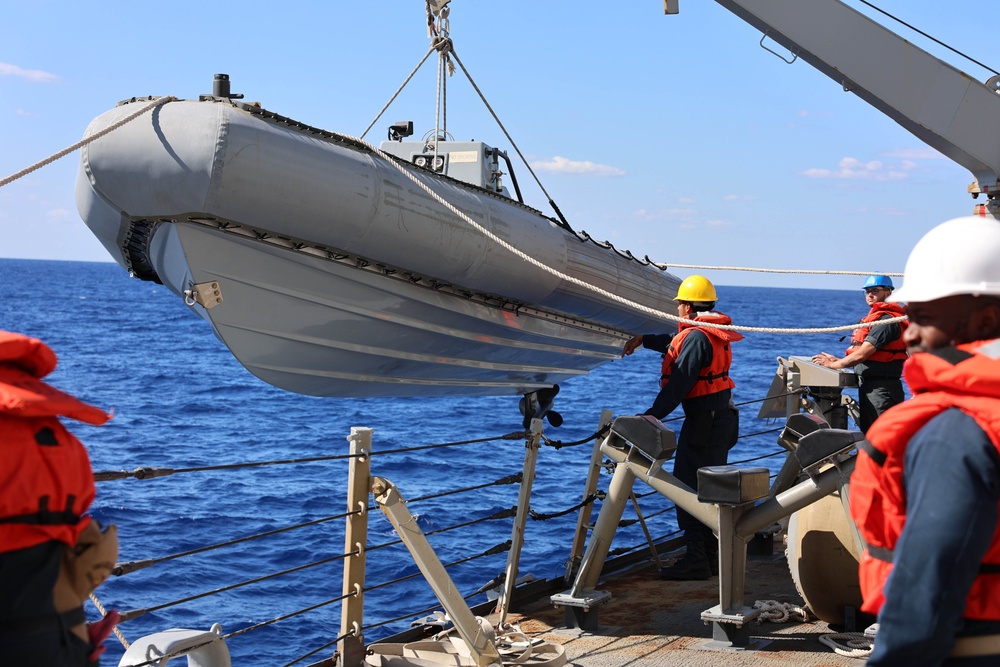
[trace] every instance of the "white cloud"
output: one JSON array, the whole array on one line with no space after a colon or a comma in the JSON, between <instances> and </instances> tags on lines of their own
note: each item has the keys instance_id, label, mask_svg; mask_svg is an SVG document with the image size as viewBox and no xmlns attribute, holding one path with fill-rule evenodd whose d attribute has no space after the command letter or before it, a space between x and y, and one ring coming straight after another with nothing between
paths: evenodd
<instances>
[{"instance_id":1,"label":"white cloud","mask_svg":"<svg viewBox=\"0 0 1000 667\"><path fill-rule=\"evenodd\" d=\"M882 156L899 159L905 161L936 160L947 159L944 155L929 146L916 146L912 147L898 148L878 153Z\"/></svg>"},{"instance_id":2,"label":"white cloud","mask_svg":"<svg viewBox=\"0 0 1000 667\"><path fill-rule=\"evenodd\" d=\"M643 209L639 209L633 212L632 216L636 219L645 222L668 220L674 220L678 218L684 218L695 214L694 209L682 208L674 208L670 209L659 209L655 210Z\"/></svg>"},{"instance_id":3,"label":"white cloud","mask_svg":"<svg viewBox=\"0 0 1000 667\"><path fill-rule=\"evenodd\" d=\"M74 219L74 214L65 208L55 208L57 209L52 209L46 212L47 219L52 222L59 222Z\"/></svg>"},{"instance_id":4,"label":"white cloud","mask_svg":"<svg viewBox=\"0 0 1000 667\"><path fill-rule=\"evenodd\" d=\"M26 70L20 67L6 63L0 62L0 76L15 76L27 79L30 81L45 83L55 81L58 77L54 74L40 70Z\"/></svg>"},{"instance_id":5,"label":"white cloud","mask_svg":"<svg viewBox=\"0 0 1000 667\"><path fill-rule=\"evenodd\" d=\"M754 195L747 195L729 194L724 196L723 196L722 200L727 202L734 201L755 201L759 198Z\"/></svg>"},{"instance_id":6,"label":"white cloud","mask_svg":"<svg viewBox=\"0 0 1000 667\"><path fill-rule=\"evenodd\" d=\"M687 197L682 197L677 199L677 203L684 205L692 205L696 203L695 199Z\"/></svg>"},{"instance_id":7,"label":"white cloud","mask_svg":"<svg viewBox=\"0 0 1000 667\"><path fill-rule=\"evenodd\" d=\"M574 161L560 156L556 156L548 160L533 161L531 164L534 169L545 172L571 174L585 174L601 176L620 176L625 175L625 171L618 168L587 161Z\"/></svg>"},{"instance_id":8,"label":"white cloud","mask_svg":"<svg viewBox=\"0 0 1000 667\"><path fill-rule=\"evenodd\" d=\"M895 181L907 179L907 175L902 167L887 167L881 160L873 160L864 162L852 157L845 157L840 160L837 169L810 168L801 173L808 178L825 179L880 181Z\"/></svg>"}]
</instances>

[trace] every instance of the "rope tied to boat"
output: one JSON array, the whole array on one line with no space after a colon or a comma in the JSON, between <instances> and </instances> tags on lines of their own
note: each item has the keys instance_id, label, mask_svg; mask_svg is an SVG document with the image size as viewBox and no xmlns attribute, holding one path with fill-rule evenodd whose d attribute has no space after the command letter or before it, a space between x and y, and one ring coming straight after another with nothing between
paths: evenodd
<instances>
[{"instance_id":1,"label":"rope tied to boat","mask_svg":"<svg viewBox=\"0 0 1000 667\"><path fill-rule=\"evenodd\" d=\"M694 326L746 332L787 334L822 333L833 333L853 330L864 327L883 326L907 320L905 316L882 320L872 323L859 323L830 327L796 328L752 327L737 325L724 325L686 319L636 302L567 274L532 257L486 228L439 195L408 168L377 147L359 138L348 137L383 159L439 203L488 239L526 262L560 279L635 310L660 319Z\"/></svg>"},{"instance_id":2,"label":"rope tied to boat","mask_svg":"<svg viewBox=\"0 0 1000 667\"><path fill-rule=\"evenodd\" d=\"M175 101L179 98L172 96L160 97L132 114L94 134L89 136L78 142L0 181L0 187L4 186L85 146L134 120L145 113L171 101Z\"/></svg>"}]
</instances>

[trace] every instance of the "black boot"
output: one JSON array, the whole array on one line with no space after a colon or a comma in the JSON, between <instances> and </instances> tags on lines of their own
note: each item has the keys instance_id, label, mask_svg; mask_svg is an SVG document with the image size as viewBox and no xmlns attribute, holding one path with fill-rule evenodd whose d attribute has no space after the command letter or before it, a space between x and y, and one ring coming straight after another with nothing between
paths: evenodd
<instances>
[{"instance_id":1,"label":"black boot","mask_svg":"<svg viewBox=\"0 0 1000 667\"><path fill-rule=\"evenodd\" d=\"M718 539L713 536L709 536L704 542L705 546L706 555L712 575L716 577L719 573L719 558L718 554L719 548Z\"/></svg>"},{"instance_id":2,"label":"black boot","mask_svg":"<svg viewBox=\"0 0 1000 667\"><path fill-rule=\"evenodd\" d=\"M704 541L688 542L685 555L671 566L659 569L659 578L666 580L707 580L713 575L706 552Z\"/></svg>"}]
</instances>

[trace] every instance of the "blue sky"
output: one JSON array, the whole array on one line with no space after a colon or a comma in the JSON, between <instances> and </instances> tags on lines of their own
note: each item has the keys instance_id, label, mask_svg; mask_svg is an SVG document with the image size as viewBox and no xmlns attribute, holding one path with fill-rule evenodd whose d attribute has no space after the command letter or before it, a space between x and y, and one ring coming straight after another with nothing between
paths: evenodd
<instances>
[{"instance_id":1,"label":"blue sky","mask_svg":"<svg viewBox=\"0 0 1000 667\"><path fill-rule=\"evenodd\" d=\"M661 0L598 2L559 0L452 0L451 29L457 53L571 225L634 253L668 263L901 272L909 249L925 231L947 219L972 213L968 174L802 61L789 66L758 46L761 34L712 1L681 0L681 15L663 16ZM192 98L210 91L214 72L229 73L234 90L274 111L318 127L359 136L428 50L423 0L280 4L256 2L99 3L3 0L0 30L0 179L78 141L91 120L121 99L152 94ZM78 158L75 154L0 189L0 257L111 261L78 216L72 194ZM880 6L998 70L1000 49L984 27L996 10L988 0L882 0ZM460 71L449 80L448 129L458 140L475 139L510 148ZM393 121L412 119L418 136L433 128L435 66L429 61L366 138L377 143ZM701 271L720 284L855 288L860 279ZM984 82L990 73L904 32L908 38ZM515 165L527 201L549 214L546 199L523 166Z\"/></svg>"}]
</instances>

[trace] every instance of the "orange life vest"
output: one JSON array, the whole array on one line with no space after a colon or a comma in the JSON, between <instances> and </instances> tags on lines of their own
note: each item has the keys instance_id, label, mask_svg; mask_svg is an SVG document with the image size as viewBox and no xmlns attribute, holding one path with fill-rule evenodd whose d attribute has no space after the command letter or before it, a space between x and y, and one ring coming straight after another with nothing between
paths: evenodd
<instances>
[{"instance_id":1,"label":"orange life vest","mask_svg":"<svg viewBox=\"0 0 1000 667\"><path fill-rule=\"evenodd\" d=\"M908 323L906 320L899 322L900 330L900 336L889 343L884 347L876 351L867 361L872 362L885 362L903 360L907 359L906 344L902 337ZM900 303L879 302L873 304L869 314L860 320L861 323L875 322L887 314L893 317L905 316L905 310ZM863 343L873 327L863 327L854 330L851 339L851 345L847 348L846 355L850 355Z\"/></svg>"},{"instance_id":2,"label":"orange life vest","mask_svg":"<svg viewBox=\"0 0 1000 667\"><path fill-rule=\"evenodd\" d=\"M41 341L18 334L0 331L0 457L5 462L0 471L0 552L13 551L55 539L73 546L90 519L83 515L95 497L95 490L90 461L84 446L63 426L57 417L64 416L95 425L102 424L111 417L106 413L48 385L40 380L55 368L57 361L54 352Z\"/></svg>"},{"instance_id":3,"label":"orange life vest","mask_svg":"<svg viewBox=\"0 0 1000 667\"><path fill-rule=\"evenodd\" d=\"M884 603L883 588L892 568L891 556L906 523L906 496L903 475L904 457L909 440L932 418L949 408L958 408L975 420L1000 453L1000 340L965 344L931 353L918 353L904 364L904 378L915 397L884 412L867 433L868 443L864 443L851 478L850 497L851 514L868 547L862 556L859 572L864 612L876 614ZM997 528L981 568L981 574L975 580L966 600L965 618L986 620L1000 620L1000 576L983 576L986 571L995 572L1000 564L1000 527Z\"/></svg>"},{"instance_id":4,"label":"orange life vest","mask_svg":"<svg viewBox=\"0 0 1000 667\"><path fill-rule=\"evenodd\" d=\"M742 340L744 336L737 331L698 326L692 324L680 323L678 334L673 338L664 355L661 370L660 388L663 388L669 380L676 360L687 337L692 331L697 330L705 333L712 348L712 359L709 365L702 368L695 384L684 398L688 399L733 388L736 384L729 375L732 359L730 343ZM733 320L724 314L712 311L698 313L694 320L713 324L730 325Z\"/></svg>"}]
</instances>

